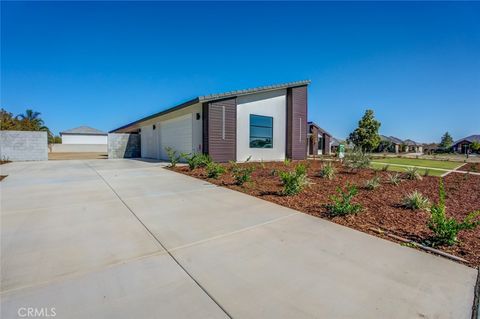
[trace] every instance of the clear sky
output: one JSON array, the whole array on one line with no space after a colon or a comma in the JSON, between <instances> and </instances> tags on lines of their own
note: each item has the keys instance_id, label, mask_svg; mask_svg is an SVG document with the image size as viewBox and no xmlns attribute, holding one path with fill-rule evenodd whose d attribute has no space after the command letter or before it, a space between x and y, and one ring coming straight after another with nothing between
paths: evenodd
<instances>
[{"instance_id":1,"label":"clear sky","mask_svg":"<svg viewBox=\"0 0 480 319\"><path fill-rule=\"evenodd\" d=\"M22 3L1 1L1 106L16 114L30 108L40 112L53 133L81 125L87 125L104 130L109 130L200 95L304 79L313 80L309 90L309 118L337 137L345 137L353 129L366 108L372 108L382 123L381 133L424 142L437 141L445 130L449 130L455 139L480 132L480 3L467 2L463 3L285 3L228 3L102 2Z\"/></svg>"}]
</instances>

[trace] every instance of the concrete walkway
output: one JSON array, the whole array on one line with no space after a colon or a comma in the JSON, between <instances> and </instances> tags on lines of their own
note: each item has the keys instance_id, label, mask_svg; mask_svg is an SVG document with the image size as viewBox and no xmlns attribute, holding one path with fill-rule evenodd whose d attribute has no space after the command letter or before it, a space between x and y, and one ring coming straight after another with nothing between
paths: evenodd
<instances>
[{"instance_id":1,"label":"concrete walkway","mask_svg":"<svg viewBox=\"0 0 480 319\"><path fill-rule=\"evenodd\" d=\"M30 307L45 311L54 311L57 318L388 318L470 318L476 270L448 260L386 241L252 197L163 169L161 164L132 160L87 160L14 163L0 166L1 173L9 175L1 184L1 318L16 318Z\"/></svg>"}]
</instances>

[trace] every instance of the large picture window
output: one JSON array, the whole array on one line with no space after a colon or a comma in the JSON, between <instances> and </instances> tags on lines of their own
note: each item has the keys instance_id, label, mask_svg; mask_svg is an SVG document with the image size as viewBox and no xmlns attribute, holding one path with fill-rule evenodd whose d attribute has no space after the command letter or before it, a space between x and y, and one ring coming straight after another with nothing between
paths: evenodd
<instances>
[{"instance_id":1,"label":"large picture window","mask_svg":"<svg viewBox=\"0 0 480 319\"><path fill-rule=\"evenodd\" d=\"M263 116L256 115L250 114L250 148L273 148L273 117Z\"/></svg>"}]
</instances>

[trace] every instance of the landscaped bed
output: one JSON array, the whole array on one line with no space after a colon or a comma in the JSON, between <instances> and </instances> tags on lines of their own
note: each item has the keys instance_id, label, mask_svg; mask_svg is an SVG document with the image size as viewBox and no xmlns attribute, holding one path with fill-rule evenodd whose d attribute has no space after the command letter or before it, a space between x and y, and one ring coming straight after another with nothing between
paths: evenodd
<instances>
[{"instance_id":1,"label":"landscaped bed","mask_svg":"<svg viewBox=\"0 0 480 319\"><path fill-rule=\"evenodd\" d=\"M250 181L241 186L236 185L231 173L232 164L222 164L227 171L217 179L207 178L206 168L198 168L191 170L185 166L176 166L173 170L248 194L319 217L377 236L394 241L391 237L375 232L371 228L378 228L419 243L428 243L433 234L427 225L431 213L426 210L412 210L404 208L401 204L406 195L416 190L420 192L432 202L437 201L439 197L439 177L427 176L420 180L402 180L398 186L388 183L388 174L395 174L390 172L368 169L360 169L353 171L337 163L333 164L337 172L334 178L330 180L319 176L320 169L324 163L320 161L286 163L280 162L238 164L238 167L255 166ZM447 215L455 217L459 221L464 219L469 213L480 209L480 176L461 174L449 174L444 179L446 198ZM437 246L436 248L467 260L467 264L471 266L480 266L480 226L473 230L460 232L457 245L448 246ZM362 209L359 213L343 216L332 217L326 206L332 203L331 196L338 195L337 190L338 186L344 188L347 182L356 185L359 193L354 197L353 202L361 205ZM283 187L277 172L288 170L292 171L298 163L305 163L308 168L308 178L311 184L298 195L286 196L282 194ZM376 176L380 178L380 186L370 191L364 186L366 181Z\"/></svg>"}]
</instances>

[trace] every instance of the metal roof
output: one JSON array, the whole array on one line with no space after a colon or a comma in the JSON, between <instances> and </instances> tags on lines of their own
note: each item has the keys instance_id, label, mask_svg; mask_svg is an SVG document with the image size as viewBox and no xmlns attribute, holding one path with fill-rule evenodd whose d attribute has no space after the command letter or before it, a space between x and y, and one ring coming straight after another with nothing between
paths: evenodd
<instances>
[{"instance_id":1,"label":"metal roof","mask_svg":"<svg viewBox=\"0 0 480 319\"><path fill-rule=\"evenodd\" d=\"M107 135L108 133L99 130L88 126L81 126L74 128L60 132L60 135L66 134L79 135Z\"/></svg>"},{"instance_id":2,"label":"metal roof","mask_svg":"<svg viewBox=\"0 0 480 319\"><path fill-rule=\"evenodd\" d=\"M200 96L165 110L140 119L110 131L110 133L113 133L121 131L149 120L172 112L198 103L203 103L205 102L234 97L264 92L294 87L307 85L312 82L309 80L304 80L300 81L290 82L266 86L263 86L252 88L227 92Z\"/></svg>"}]
</instances>

